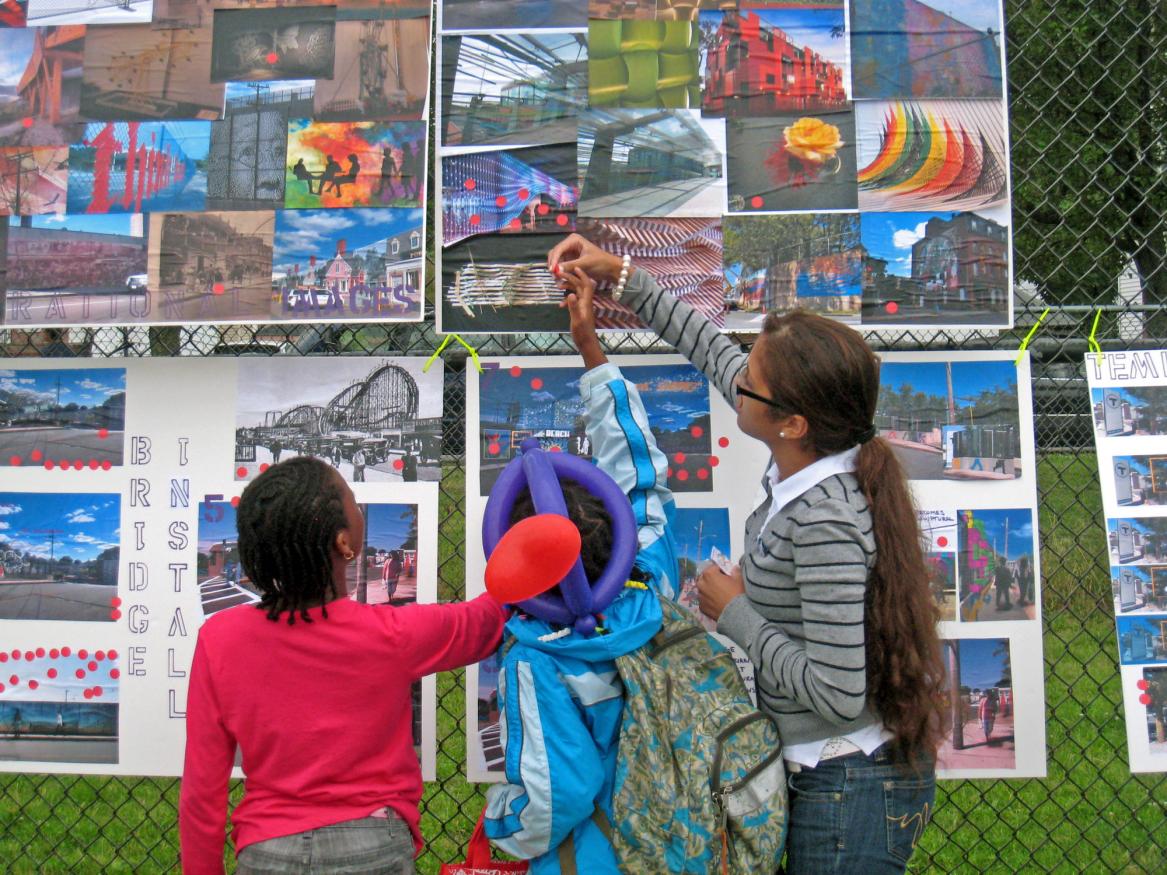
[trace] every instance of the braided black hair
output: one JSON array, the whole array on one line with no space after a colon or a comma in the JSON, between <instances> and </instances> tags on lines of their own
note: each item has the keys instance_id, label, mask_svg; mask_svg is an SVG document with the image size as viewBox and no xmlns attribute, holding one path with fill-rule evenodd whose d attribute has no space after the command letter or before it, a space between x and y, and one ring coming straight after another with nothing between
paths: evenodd
<instances>
[{"instance_id":1,"label":"braided black hair","mask_svg":"<svg viewBox=\"0 0 1167 875\"><path fill-rule=\"evenodd\" d=\"M339 596L334 582L332 549L338 532L347 526L344 508L344 495L338 474L330 465L310 456L299 456L271 466L243 490L236 515L240 561L249 578L262 594L258 607L266 609L268 619L276 621L282 612L288 611L288 624L293 625L297 611L305 622L312 622L306 609Z\"/></svg>"},{"instance_id":2,"label":"braided black hair","mask_svg":"<svg viewBox=\"0 0 1167 875\"><path fill-rule=\"evenodd\" d=\"M560 481L569 517L579 530L581 537L581 557L588 580L594 583L604 571L612 551L613 540L611 519L601 500L593 495L584 487L574 480L564 478ZM529 490L523 489L516 500L511 516L511 525L536 513Z\"/></svg>"}]
</instances>

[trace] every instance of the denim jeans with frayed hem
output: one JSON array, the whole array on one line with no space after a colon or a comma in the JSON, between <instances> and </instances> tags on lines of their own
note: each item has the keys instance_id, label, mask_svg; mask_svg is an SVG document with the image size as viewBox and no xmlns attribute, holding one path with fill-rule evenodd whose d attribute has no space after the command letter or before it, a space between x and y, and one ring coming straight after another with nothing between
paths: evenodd
<instances>
[{"instance_id":1,"label":"denim jeans with frayed hem","mask_svg":"<svg viewBox=\"0 0 1167 875\"><path fill-rule=\"evenodd\" d=\"M903 873L931 816L935 793L935 774L933 764L921 764L919 772L893 757L886 744L868 756L860 752L822 761L817 766L788 774L790 817L784 870L787 875L875 875Z\"/></svg>"},{"instance_id":2,"label":"denim jeans with frayed hem","mask_svg":"<svg viewBox=\"0 0 1167 875\"><path fill-rule=\"evenodd\" d=\"M238 855L237 875L355 875L415 875L413 838L407 825L398 816L362 818L255 843L243 848Z\"/></svg>"}]
</instances>

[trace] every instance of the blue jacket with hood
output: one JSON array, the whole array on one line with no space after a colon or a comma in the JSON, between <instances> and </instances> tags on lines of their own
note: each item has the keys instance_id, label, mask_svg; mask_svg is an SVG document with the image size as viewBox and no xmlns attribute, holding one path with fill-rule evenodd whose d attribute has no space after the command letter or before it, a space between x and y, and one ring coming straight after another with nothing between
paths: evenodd
<instances>
[{"instance_id":1,"label":"blue jacket with hood","mask_svg":"<svg viewBox=\"0 0 1167 875\"><path fill-rule=\"evenodd\" d=\"M591 816L598 806L611 819L611 801L623 705L623 688L613 659L645 644L660 629L662 617L656 591L675 598L680 580L671 525L675 505L666 483L667 461L649 428L646 412L635 387L609 362L584 373L579 387L586 406L586 426L596 464L616 481L629 497L638 523L638 552L635 564L648 579L648 589L626 587L605 611L602 625L607 633L584 637L575 633L549 640L540 640L560 628L536 617L512 616L504 630L504 647L509 643L499 669L500 739L504 752L506 782L488 789L485 833L500 850L531 861L532 875L560 875L560 846L571 835L577 871L589 875L618 874L613 849Z\"/></svg>"}]
</instances>

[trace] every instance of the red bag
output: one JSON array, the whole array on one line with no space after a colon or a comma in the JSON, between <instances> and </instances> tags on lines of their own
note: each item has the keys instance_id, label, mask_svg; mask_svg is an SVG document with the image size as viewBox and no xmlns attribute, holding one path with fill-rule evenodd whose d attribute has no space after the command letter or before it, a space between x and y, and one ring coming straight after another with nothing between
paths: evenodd
<instances>
[{"instance_id":1,"label":"red bag","mask_svg":"<svg viewBox=\"0 0 1167 875\"><path fill-rule=\"evenodd\" d=\"M485 809L480 815L473 833L468 844L466 863L447 863L442 865L439 875L512 875L529 872L529 865L527 861L510 862L494 861L489 843L484 832Z\"/></svg>"}]
</instances>

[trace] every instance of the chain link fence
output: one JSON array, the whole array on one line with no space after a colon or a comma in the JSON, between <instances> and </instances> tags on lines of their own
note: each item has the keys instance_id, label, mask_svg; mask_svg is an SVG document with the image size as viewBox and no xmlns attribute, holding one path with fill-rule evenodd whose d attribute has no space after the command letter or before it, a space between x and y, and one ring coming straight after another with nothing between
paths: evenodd
<instances>
[{"instance_id":1,"label":"chain link fence","mask_svg":"<svg viewBox=\"0 0 1167 875\"><path fill-rule=\"evenodd\" d=\"M1006 8L1012 160L1016 329L1002 333L913 331L869 335L873 347L884 349L1015 349L1048 306L1032 343L1043 581L1048 777L1043 780L942 782L933 823L924 835L912 871L1162 872L1167 865L1167 778L1129 773L1117 666L1112 599L1083 358L1092 327L1103 348L1158 347L1167 342L1167 218L1167 4L1162 0L1009 0ZM0 861L12 873L160 872L177 870L177 779L8 774L0 776ZM429 355L442 341L432 327L433 254L427 268L429 315L422 325L112 328L0 332L1 351L8 356ZM427 786L421 823L429 845L419 862L420 872L435 873L440 862L460 859L483 796L462 778L465 742L463 677L458 671L438 678L438 779ZM439 544L439 597L447 601L464 595L464 353L448 346ZM483 355L574 353L565 335L464 336ZM655 337L615 333L604 338L611 353L662 352Z\"/></svg>"}]
</instances>

